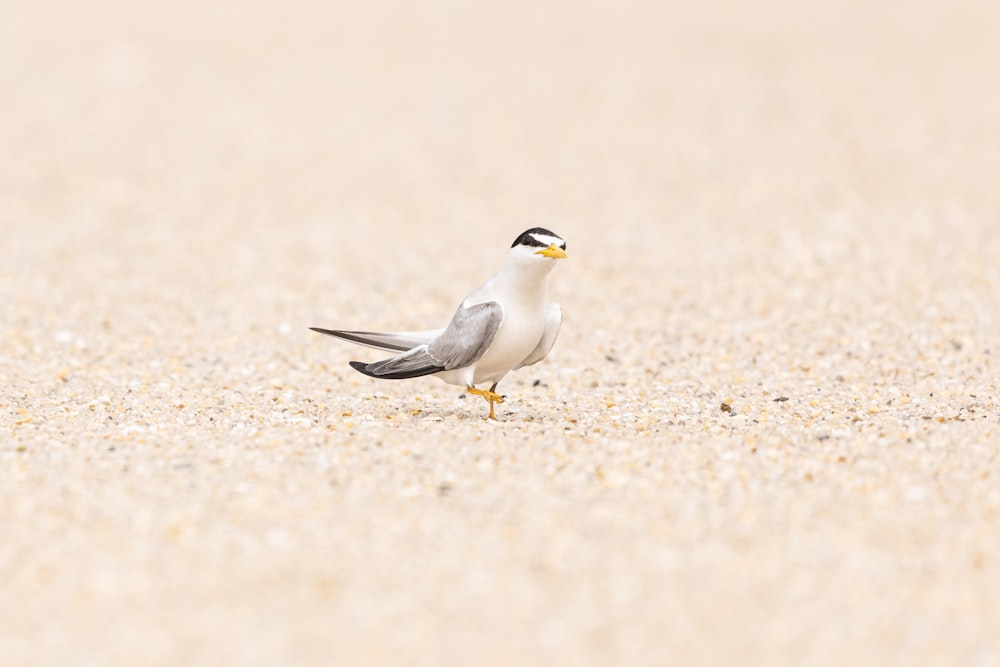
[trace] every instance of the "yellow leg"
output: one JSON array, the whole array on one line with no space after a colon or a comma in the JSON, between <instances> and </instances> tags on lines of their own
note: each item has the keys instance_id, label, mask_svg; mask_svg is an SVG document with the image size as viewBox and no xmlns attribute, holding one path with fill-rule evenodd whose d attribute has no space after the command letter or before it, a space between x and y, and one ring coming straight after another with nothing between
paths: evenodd
<instances>
[{"instance_id":1,"label":"yellow leg","mask_svg":"<svg viewBox=\"0 0 1000 667\"><path fill-rule=\"evenodd\" d=\"M488 401L490 409L488 419L497 420L494 409L494 404L502 404L504 401L504 397L495 393L497 383L494 383L489 390L482 390L478 389L473 386L467 386L467 390L469 393L481 396Z\"/></svg>"}]
</instances>

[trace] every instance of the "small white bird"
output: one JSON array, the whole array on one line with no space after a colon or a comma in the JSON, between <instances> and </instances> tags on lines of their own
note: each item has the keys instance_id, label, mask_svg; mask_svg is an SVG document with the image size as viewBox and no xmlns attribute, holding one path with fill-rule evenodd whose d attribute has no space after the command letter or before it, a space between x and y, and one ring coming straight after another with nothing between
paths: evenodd
<instances>
[{"instance_id":1,"label":"small white bird","mask_svg":"<svg viewBox=\"0 0 1000 667\"><path fill-rule=\"evenodd\" d=\"M496 393L497 384L508 372L536 363L544 358L553 347L561 325L562 315L560 305L546 303L546 281L556 259L566 258L566 242L551 231L536 227L523 232L512 244L507 260L497 273L463 300L447 327L442 329L388 333L332 330L310 327L314 331L376 349L400 353L390 358L373 363L349 362L352 367L370 377L385 379L404 379L434 374L449 384L466 386L467 392L481 396L489 403L489 418L496 420L494 406L505 399ZM478 389L475 384L492 383L488 390Z\"/></svg>"}]
</instances>

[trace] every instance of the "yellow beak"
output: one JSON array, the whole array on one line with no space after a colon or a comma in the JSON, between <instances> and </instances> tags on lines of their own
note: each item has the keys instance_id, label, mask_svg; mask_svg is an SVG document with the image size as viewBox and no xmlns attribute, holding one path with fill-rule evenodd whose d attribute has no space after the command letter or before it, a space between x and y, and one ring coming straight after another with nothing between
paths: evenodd
<instances>
[{"instance_id":1,"label":"yellow beak","mask_svg":"<svg viewBox=\"0 0 1000 667\"><path fill-rule=\"evenodd\" d=\"M536 253L550 258L557 259L567 258L568 256L565 251L554 244L550 244L548 248L536 251Z\"/></svg>"}]
</instances>

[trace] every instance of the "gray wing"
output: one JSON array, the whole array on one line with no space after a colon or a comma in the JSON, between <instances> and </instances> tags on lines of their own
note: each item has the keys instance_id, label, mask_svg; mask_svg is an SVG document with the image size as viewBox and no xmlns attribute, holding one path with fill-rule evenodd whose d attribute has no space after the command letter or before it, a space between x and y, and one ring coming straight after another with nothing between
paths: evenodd
<instances>
[{"instance_id":1,"label":"gray wing","mask_svg":"<svg viewBox=\"0 0 1000 667\"><path fill-rule=\"evenodd\" d=\"M377 362L369 363L354 361L349 362L350 366L362 373L371 377L382 379L405 379L429 375L444 370L443 366L428 354L426 345L422 345L394 357Z\"/></svg>"},{"instance_id":2,"label":"gray wing","mask_svg":"<svg viewBox=\"0 0 1000 667\"><path fill-rule=\"evenodd\" d=\"M445 329L421 331L393 332L376 332L331 330L315 327L310 327L313 331L345 340L364 346L385 351L396 352L403 352L428 343L441 334Z\"/></svg>"},{"instance_id":3,"label":"gray wing","mask_svg":"<svg viewBox=\"0 0 1000 667\"><path fill-rule=\"evenodd\" d=\"M537 346L525 359L517 368L522 368L536 363L545 358L554 345L560 329L562 317L561 308L558 304L547 304L546 311L546 324L544 332Z\"/></svg>"},{"instance_id":4,"label":"gray wing","mask_svg":"<svg viewBox=\"0 0 1000 667\"><path fill-rule=\"evenodd\" d=\"M432 358L444 366L446 370L465 367L480 359L491 345L504 318L503 307L497 302L492 301L467 307L463 305L459 307L446 329L428 345L427 351Z\"/></svg>"},{"instance_id":5,"label":"gray wing","mask_svg":"<svg viewBox=\"0 0 1000 667\"><path fill-rule=\"evenodd\" d=\"M466 366L480 359L492 343L498 329L503 320L503 310L499 303L489 302L468 307L460 306L447 328L428 344L422 344L391 358L368 364L353 361L349 364L363 374L382 379L402 379L422 376Z\"/></svg>"}]
</instances>

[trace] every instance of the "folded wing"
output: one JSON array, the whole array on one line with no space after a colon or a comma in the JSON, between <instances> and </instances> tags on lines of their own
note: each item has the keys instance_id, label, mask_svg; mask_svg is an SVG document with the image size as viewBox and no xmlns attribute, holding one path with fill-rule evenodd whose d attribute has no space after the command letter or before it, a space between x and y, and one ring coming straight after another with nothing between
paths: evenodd
<instances>
[{"instance_id":1,"label":"folded wing","mask_svg":"<svg viewBox=\"0 0 1000 667\"><path fill-rule=\"evenodd\" d=\"M504 317L503 308L498 302L491 301L467 307L460 306L446 329L428 345L428 351L431 356L441 362L446 370L465 367L479 360L486 352L492 343Z\"/></svg>"},{"instance_id":2,"label":"folded wing","mask_svg":"<svg viewBox=\"0 0 1000 667\"><path fill-rule=\"evenodd\" d=\"M350 362L351 366L363 374L382 379L405 379L468 366L482 357L489 348L503 320L503 308L498 302L488 302L468 307L460 306L449 325L430 341L407 349L395 357L368 364L361 362ZM329 334L380 349L387 349L371 343L400 343L408 339L395 339L373 338L371 333L360 335L355 332L337 332ZM351 334L352 338L345 338L344 333ZM374 334L381 337L387 334Z\"/></svg>"}]
</instances>

